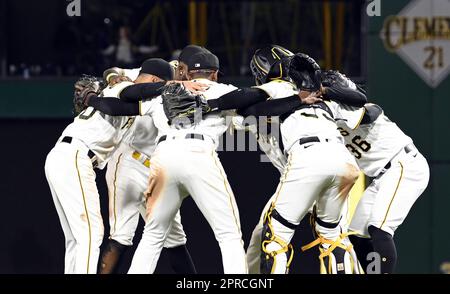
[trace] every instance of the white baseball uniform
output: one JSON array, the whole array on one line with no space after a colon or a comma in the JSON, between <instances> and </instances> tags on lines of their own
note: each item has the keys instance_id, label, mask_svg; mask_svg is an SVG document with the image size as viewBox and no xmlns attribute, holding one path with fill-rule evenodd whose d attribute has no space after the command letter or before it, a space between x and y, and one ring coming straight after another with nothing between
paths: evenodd
<instances>
[{"instance_id":1,"label":"white baseball uniform","mask_svg":"<svg viewBox=\"0 0 450 294\"><path fill-rule=\"evenodd\" d=\"M65 268L64 273L96 273L99 254L99 248L102 242L104 231L103 222L100 210L99 196L95 180L94 165L101 169L106 165L114 150L133 121L131 117L115 117L106 115L89 107L75 118L73 123L67 126L55 146L48 154L45 165L46 175L65 236L66 241ZM123 82L104 89L103 94L109 97L118 97L121 90L132 83L128 82Z\"/></svg>"},{"instance_id":2,"label":"white baseball uniform","mask_svg":"<svg viewBox=\"0 0 450 294\"><path fill-rule=\"evenodd\" d=\"M223 168L216 152L220 136L225 132L228 126L225 117L226 112L208 114L198 124L188 127L177 129L174 125L169 129L160 130L159 143L152 158L150 182L149 186L150 196L147 201L147 208L146 223L143 236L135 253L129 273L153 273L165 239L174 217L185 197L190 194L205 217L213 230L220 247L222 254L224 273L246 273L247 269L240 225L239 214L235 199ZM214 99L236 89L234 86L222 84L202 79L201 82L209 85L209 89L202 93L206 99ZM159 113L164 115L161 104L152 103L149 108L143 103L142 108L153 115Z\"/></svg>"},{"instance_id":3,"label":"white baseball uniform","mask_svg":"<svg viewBox=\"0 0 450 294\"><path fill-rule=\"evenodd\" d=\"M368 124L359 124L369 107L357 109L332 102L331 106L338 114L338 124L348 149L354 155L358 165L365 174L375 178L365 191L358 205L350 225L350 230L356 232L361 236L369 237L368 228L370 224L393 235L398 226L402 224L414 203L427 187L429 179L429 166L423 155L416 149L411 138L404 134L399 127L380 111L379 116L372 122Z\"/></svg>"},{"instance_id":4,"label":"white baseball uniform","mask_svg":"<svg viewBox=\"0 0 450 294\"><path fill-rule=\"evenodd\" d=\"M108 188L109 200L109 210L110 238L124 245L131 246L139 220L139 213L143 218L145 215L145 204L144 191L146 190L150 173L150 160L156 146L156 139L158 131L155 126L153 117L146 115L144 116L136 116L133 124L124 137L108 164L106 175L106 180ZM186 236L182 226L179 211L175 218L171 231L166 240L164 247L169 248L175 247L186 244ZM122 74L134 80L139 76L140 68L134 69L122 69ZM161 117L161 124L166 124L167 118Z\"/></svg>"},{"instance_id":5,"label":"white baseball uniform","mask_svg":"<svg viewBox=\"0 0 450 294\"><path fill-rule=\"evenodd\" d=\"M357 177L359 171L355 161L350 155L344 146L342 137L336 129L336 125L325 110L318 108L304 108L296 111L281 123L281 133L288 159L276 192L267 205L266 210L271 206L288 222L293 225L298 225L315 201L317 206L317 217L321 220L328 223L338 223L349 191ZM277 240L269 241L266 247L267 253L286 249L295 231L272 217L270 227ZM288 97L297 93L295 86L279 79L257 87L262 89L273 99ZM330 240L338 240L340 233L339 227L333 229L328 229L316 224L316 229L323 238ZM278 254L271 273L285 273L288 263L286 254ZM254 250L247 258L252 265L254 272L259 272L256 268L258 261ZM256 241L260 226L256 226L253 235ZM313 138L318 142L300 143L305 142L305 138ZM348 256L345 262L350 262Z\"/></svg>"},{"instance_id":6,"label":"white baseball uniform","mask_svg":"<svg viewBox=\"0 0 450 294\"><path fill-rule=\"evenodd\" d=\"M153 118L149 116L137 116L133 125L126 134L122 141L109 162L106 174L106 180L108 188L109 200L109 208L110 238L124 245L131 246L132 242L139 220L139 213L143 218L145 215L145 204L144 191L146 190L150 173L151 156L156 146L155 140L157 135L157 130L153 122ZM171 248L186 244L186 236L182 226L179 211L174 220L172 229L165 242L164 247Z\"/></svg>"}]
</instances>

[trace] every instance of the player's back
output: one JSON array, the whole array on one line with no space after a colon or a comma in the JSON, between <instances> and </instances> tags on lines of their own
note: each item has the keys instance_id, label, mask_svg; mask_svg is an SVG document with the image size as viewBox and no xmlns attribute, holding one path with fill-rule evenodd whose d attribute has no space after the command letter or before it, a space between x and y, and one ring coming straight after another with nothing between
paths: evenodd
<instances>
[{"instance_id":1,"label":"player's back","mask_svg":"<svg viewBox=\"0 0 450 294\"><path fill-rule=\"evenodd\" d=\"M156 140L158 133L157 129L154 122L153 117L146 115L142 116L137 116L134 118L134 122L123 138L123 142L129 145L133 149L142 153L150 157L152 154L156 146Z\"/></svg>"},{"instance_id":2,"label":"player's back","mask_svg":"<svg viewBox=\"0 0 450 294\"><path fill-rule=\"evenodd\" d=\"M362 108L358 108L346 106L339 103L333 102L333 107L337 112L339 117L337 117L338 125L343 136L347 147L357 161L359 166L367 176L376 176L395 155L403 148L414 141L404 133L398 126L387 117L379 106L374 104L367 104Z\"/></svg>"},{"instance_id":3,"label":"player's back","mask_svg":"<svg viewBox=\"0 0 450 294\"><path fill-rule=\"evenodd\" d=\"M285 150L289 150L292 145L300 138L316 136L319 137L325 137L329 139L340 138L340 134L336 129L336 125L326 106L322 103L321 105L307 105L295 111L282 121L280 128L283 142ZM263 90L273 99L280 99L299 94L294 84L283 80L275 80L257 87Z\"/></svg>"},{"instance_id":4,"label":"player's back","mask_svg":"<svg viewBox=\"0 0 450 294\"><path fill-rule=\"evenodd\" d=\"M117 116L109 116L91 107L88 107L77 116L71 124L66 127L62 134L62 138L67 136L75 138L83 142L88 148L94 152L97 157L98 165L99 168L103 168L117 144L121 141L124 134L133 122L134 118ZM123 82L110 87L105 88L102 93L102 96L107 97L118 97L122 89L134 83L128 82Z\"/></svg>"}]
</instances>

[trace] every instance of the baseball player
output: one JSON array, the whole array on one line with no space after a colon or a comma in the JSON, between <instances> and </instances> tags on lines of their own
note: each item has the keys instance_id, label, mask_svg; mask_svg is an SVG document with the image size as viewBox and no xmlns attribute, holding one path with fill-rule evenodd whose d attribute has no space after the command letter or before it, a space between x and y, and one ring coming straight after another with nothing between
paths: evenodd
<instances>
[{"instance_id":1,"label":"baseball player","mask_svg":"<svg viewBox=\"0 0 450 294\"><path fill-rule=\"evenodd\" d=\"M360 168L367 176L375 178L367 188L358 204L352 220L348 229L358 234L350 237L363 268L367 269L368 262L367 253L376 252L381 256L381 273L393 273L397 262L397 255L395 243L393 238L395 230L403 223L413 205L428 185L430 173L428 164L425 158L415 147L411 138L403 133L399 127L387 117L379 106L374 104L367 104L361 109L348 108L338 104L337 106L342 118L338 123L348 149L354 156ZM353 120L361 123L351 124Z\"/></svg>"},{"instance_id":2,"label":"baseball player","mask_svg":"<svg viewBox=\"0 0 450 294\"><path fill-rule=\"evenodd\" d=\"M109 197L109 209L110 237L101 257L98 273L105 274L114 272L117 264L124 251L132 245L132 241L139 221L139 215L145 215L145 206L144 193L148 180L151 155L154 150L157 130L153 122L153 118L149 116L136 116L133 124L114 153L108 164L106 175ZM186 246L186 237L183 230L179 213L178 212L171 233L167 238L164 246L168 253L171 265L176 273L183 274L191 274L196 273L195 267ZM123 74L138 83L144 79L155 83L172 80L173 76L172 72L165 61L158 59L150 59L143 64L142 68L131 70L123 70L115 68L105 71L105 79L111 81L113 77ZM146 73L136 76L136 72L141 72L143 67Z\"/></svg>"},{"instance_id":3,"label":"baseball player","mask_svg":"<svg viewBox=\"0 0 450 294\"><path fill-rule=\"evenodd\" d=\"M52 195L65 236L65 273L74 273L95 274L97 270L97 265L99 254L99 248L103 239L103 222L100 210L99 196L95 180L95 173L94 168L102 169L110 158L116 145L120 142L124 134L131 124L133 119L129 117L112 117L88 107L79 114L70 125L66 127L58 141L47 157L45 165L45 171ZM104 89L102 94L117 98L119 92L132 82L123 82ZM91 87L92 92L98 93L99 88Z\"/></svg>"},{"instance_id":4,"label":"baseball player","mask_svg":"<svg viewBox=\"0 0 450 294\"><path fill-rule=\"evenodd\" d=\"M143 236L135 253L129 273L153 273L168 231L182 201L189 193L192 197L212 228L221 249L224 273L247 273L247 269L240 225L239 214L233 194L220 161L215 150L218 146L219 136L225 132L228 126L223 113L219 112L209 114L201 121L193 125L172 124L170 129L160 130L157 146L152 158L151 174L147 191L147 208L146 223ZM188 79L197 80L210 86L203 94L206 99L216 98L237 88L233 86L217 83L217 75L219 64L217 57L211 53L206 51L192 55L188 61ZM164 112L160 104L141 105L144 110L153 115L157 112ZM178 96L179 85L170 88L162 95L166 98L171 95Z\"/></svg>"},{"instance_id":5,"label":"baseball player","mask_svg":"<svg viewBox=\"0 0 450 294\"><path fill-rule=\"evenodd\" d=\"M396 262L396 250L393 235L398 226L403 222L412 206L425 189L429 180L429 168L427 162L414 145L411 138L404 134L397 125L388 119L378 105L366 103L364 107L350 106L342 101L338 102L334 101L326 101L327 105L332 109L340 131L344 138L348 149L354 156L360 168L367 176L375 178L371 185L366 189L359 203L350 225L350 231L356 232L357 236L349 236L354 246L359 259L364 269L367 269L367 253L376 252L381 255L381 273L393 273ZM323 84L328 86L327 90L339 89L332 92L332 96L339 95L348 97L363 91L349 79L337 72L329 71L323 73L324 79ZM301 103L297 102L292 105L285 105L285 109L278 108L275 115L282 115L286 112L299 107Z\"/></svg>"},{"instance_id":6,"label":"baseball player","mask_svg":"<svg viewBox=\"0 0 450 294\"><path fill-rule=\"evenodd\" d=\"M323 258L338 259L332 253L336 247L348 248L343 243L339 222L342 208L347 194L357 177L358 170L354 161L345 149L342 138L337 131L329 109L323 103L318 105L303 105L282 118L281 130L284 142L290 144L285 150L292 149L277 192L268 206L264 220L263 247L265 251L263 261L263 272L283 273L287 271L292 255L292 247L288 244L296 226L318 197L319 217L315 228L321 235L320 241ZM280 46L272 46L258 51L252 60L252 70L259 86L249 89L240 89L227 94L218 99L207 100L206 104L213 110L239 108L256 102L270 99L275 103L291 105L293 100L301 103L298 97L320 101L305 91L299 92L288 76L285 66L281 64L282 58L294 55ZM336 264L329 272L345 272L344 262L350 260L343 252L341 261L329 264ZM267 150L275 165L284 165L275 147ZM295 189L306 191L301 199L305 203L297 203ZM272 107L252 113L258 115L271 115ZM313 157L319 157L319 166L309 163ZM302 57L310 62L309 56L298 56L297 61L302 65ZM302 77L305 83L302 87L307 88L306 83L313 82ZM285 213L295 220L289 221L284 218ZM261 107L262 102L248 108ZM302 163L292 158L304 158ZM319 155L318 151L323 151L325 155ZM274 228L278 230L280 235L276 235ZM265 141L275 143L274 139ZM328 159L320 161L320 157ZM290 171L293 163L294 170ZM283 202L276 202L281 198ZM240 112L245 115L245 110Z\"/></svg>"},{"instance_id":7,"label":"baseball player","mask_svg":"<svg viewBox=\"0 0 450 294\"><path fill-rule=\"evenodd\" d=\"M142 187L146 185L149 174L150 156L154 148L156 132L152 116L136 116L134 124L125 137L123 143L118 148L108 166L106 177L108 185L110 198L110 224L111 230L110 239L103 254L99 269L99 273L112 273L119 259L126 247L132 245L132 241L139 217L138 210L143 215L144 206L143 191ZM166 82L157 76L167 77L164 80L172 80L167 76L170 74L167 62L160 59L150 59L139 69L125 70L117 68L107 69L104 74L105 80L112 82L123 80L124 74L136 79L136 85L125 88L118 97L129 102L125 103L106 97L89 97L84 103L109 115L141 115L141 102L134 97L145 98L152 98L158 96ZM165 247L168 251L172 266L177 273L195 273L195 268L185 245L186 239L180 223L180 217L178 212L171 234L166 241ZM198 46L187 46L182 52L179 61L182 65L190 54L207 50ZM183 82L184 86L194 91L203 89L200 83ZM136 72L153 72L153 75L140 75L136 78ZM159 119L164 127L166 121L165 117Z\"/></svg>"},{"instance_id":8,"label":"baseball player","mask_svg":"<svg viewBox=\"0 0 450 294\"><path fill-rule=\"evenodd\" d=\"M103 238L103 221L100 213L98 192L95 182L95 175L94 168L102 169L106 165L117 145L133 122L134 118L127 116L111 116L90 106L83 110L65 130L55 146L48 155L45 166L45 170L47 178L66 239L65 273L96 273L99 253L99 247ZM99 90L98 81L88 83L82 91L76 87L75 97L79 97L75 105L80 109L79 101L83 104L95 103ZM99 96L116 97L127 92L134 83L125 81L104 89ZM87 79L83 78L76 85ZM119 103L118 99L109 98Z\"/></svg>"},{"instance_id":9,"label":"baseball player","mask_svg":"<svg viewBox=\"0 0 450 294\"><path fill-rule=\"evenodd\" d=\"M281 118L283 122L296 110L311 109L313 113L298 113L307 118L317 118L318 120L300 120L304 125L306 133L315 128L317 132L321 129L321 133L326 131L330 133L329 138L324 138L324 143L335 141L340 150L338 154L342 153L347 162L342 163L337 160L333 161L337 165L336 171L341 178L337 177L336 182L340 182L338 186L331 184L331 187L323 188L326 191L320 191L317 196L326 198L324 200L320 199L319 204L322 208L321 215L325 218L329 215L334 215L334 222L330 224L320 219L316 222L316 229L321 234L318 242L321 246L322 253L320 258L324 265L324 259L329 259L330 268L328 272L340 272L340 273L352 271L354 267L350 267L351 260L356 259L351 257L344 251L350 251L349 244L344 244L343 237L339 223L342 207L344 203L348 192L353 184L355 175L357 178L357 171L356 164L346 151L342 143L343 141L336 129L331 111L327 106L322 103L317 106L311 105L301 105L290 113ZM246 108L249 109L255 108L259 110L252 113L258 116L262 115L266 116L277 109L277 104L289 105L306 102L311 103L321 101L312 96L306 91L300 91L300 95L295 85L291 83L286 66L281 63L283 57L292 57L293 54L279 46L273 46L259 50L252 60L252 67L257 83L261 86L239 89L227 94L217 99L211 99L203 103L207 104L207 111L213 110L238 109L257 103L253 106ZM264 149L268 154L274 164L279 167L283 165L284 161L276 147L277 142L268 136L260 136L266 138L263 140L273 146ZM306 77L315 77L318 66L310 57L304 55L295 58L299 67L302 63L311 64L312 60L316 67L311 74L299 76L303 83L312 83ZM264 260L272 263L277 253L288 253L289 259L292 257L291 245L288 245L289 241L273 255L264 254ZM283 258L287 255L281 255L281 261L275 264L282 264L281 268L275 269L275 266L265 264L263 270L266 270L269 265L276 272L286 272L290 262L285 259L283 264ZM290 230L289 234L293 233L294 226L282 218L276 210L275 212L276 222ZM314 146L310 142L317 143L321 142L317 136L310 136L314 138L300 140L301 145L308 144L305 149ZM268 234L263 237L271 239L266 243L272 242L280 244L285 241L278 237L273 236L271 232L263 232ZM298 118L296 118L291 123L292 134L289 129L287 136L293 146L295 141L288 137L297 135L294 125ZM356 100L349 103L358 102L358 105L362 105L366 101L364 95L352 95L351 98ZM272 199L269 206L269 210L273 210L272 204L277 200L279 193L277 192ZM336 262L338 258L334 252L336 248L342 249L340 261ZM302 179L299 180L295 179L290 180L293 184L294 189L297 185L301 186ZM265 216L265 231L270 230L267 218L269 217ZM264 107L265 102L260 102L271 99L271 107ZM311 191L309 201L315 198L314 191ZM247 110L240 110L241 114L247 115L249 114ZM325 179L327 174L324 167L322 171L314 171L320 174L320 172L325 173ZM338 197L332 194L344 195L344 197ZM299 96L305 100L300 103ZM336 147L330 144L325 144L326 147L330 146ZM322 118L333 124L320 120ZM292 189L288 194L294 195ZM283 175L281 186L285 180ZM319 179L317 186L322 184ZM263 104L262 110L259 104ZM329 239L325 236L331 236ZM336 138L332 137L336 134ZM343 265L347 262L347 266Z\"/></svg>"}]
</instances>

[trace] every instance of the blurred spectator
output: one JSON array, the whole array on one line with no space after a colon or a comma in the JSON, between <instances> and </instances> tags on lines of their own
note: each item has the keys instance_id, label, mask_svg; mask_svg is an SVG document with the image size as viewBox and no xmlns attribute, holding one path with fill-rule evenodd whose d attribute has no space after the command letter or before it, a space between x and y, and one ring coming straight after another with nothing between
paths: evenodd
<instances>
[{"instance_id":1,"label":"blurred spectator","mask_svg":"<svg viewBox=\"0 0 450 294\"><path fill-rule=\"evenodd\" d=\"M142 46L134 44L133 43L130 36L130 31L129 27L121 26L118 32L118 40L116 44L110 44L106 49L102 50L102 54L108 56L114 55L115 59L113 64L120 67L129 68L135 66L136 62L136 54L150 54L156 52L159 48L156 46Z\"/></svg>"}]
</instances>

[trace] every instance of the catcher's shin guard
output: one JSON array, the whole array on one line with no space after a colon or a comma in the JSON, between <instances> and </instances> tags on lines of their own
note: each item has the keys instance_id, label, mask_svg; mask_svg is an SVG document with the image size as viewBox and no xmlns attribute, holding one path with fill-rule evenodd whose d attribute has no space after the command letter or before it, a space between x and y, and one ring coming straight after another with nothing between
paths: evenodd
<instances>
[{"instance_id":1,"label":"catcher's shin guard","mask_svg":"<svg viewBox=\"0 0 450 294\"><path fill-rule=\"evenodd\" d=\"M305 251L319 245L320 256L319 254L320 268L320 274L357 274L361 273L361 269L354 253L352 244L349 241L347 237L354 233L343 233L338 223L327 223L313 217L312 220L313 221L312 225L317 239L310 243L300 248ZM324 234L331 232L339 237L331 239L325 238Z\"/></svg>"},{"instance_id":2,"label":"catcher's shin guard","mask_svg":"<svg viewBox=\"0 0 450 294\"><path fill-rule=\"evenodd\" d=\"M289 267L293 258L293 246L275 234L272 221L275 221L291 230L295 230L297 225L292 224L282 217L272 206L265 215L263 225L261 240L262 241L261 248L261 261L260 270L261 274L287 274L289 271Z\"/></svg>"}]
</instances>

